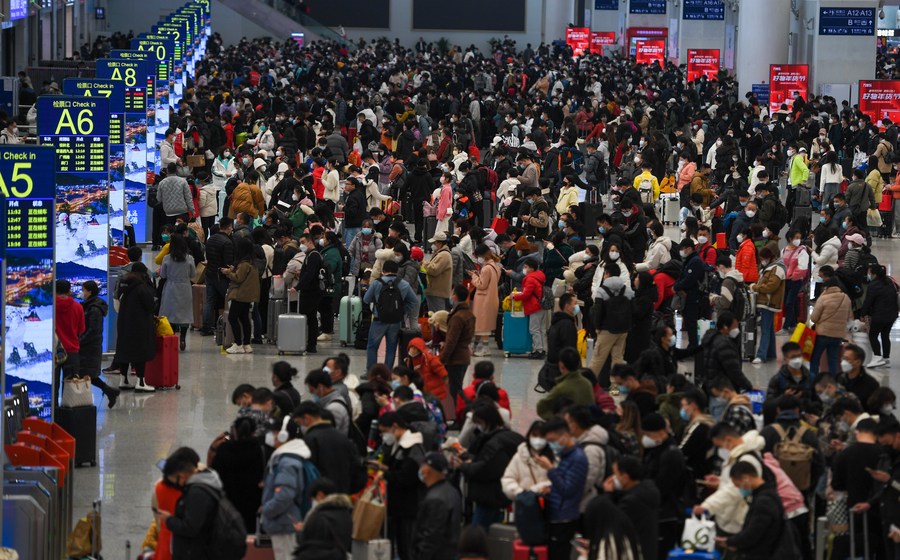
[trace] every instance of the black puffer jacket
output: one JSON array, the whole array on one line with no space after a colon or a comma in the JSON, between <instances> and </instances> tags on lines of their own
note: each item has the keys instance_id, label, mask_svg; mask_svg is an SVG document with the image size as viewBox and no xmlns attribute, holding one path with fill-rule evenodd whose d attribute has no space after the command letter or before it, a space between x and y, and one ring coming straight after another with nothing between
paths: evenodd
<instances>
[{"instance_id":1,"label":"black puffer jacket","mask_svg":"<svg viewBox=\"0 0 900 560\"><path fill-rule=\"evenodd\" d=\"M500 480L510 460L516 453L519 445L525 441L524 436L505 428L499 428L483 434L476 440L469 451L473 458L471 463L464 464L459 468L469 482L469 494L475 503L490 508L505 508L510 502L503 493Z\"/></svg>"},{"instance_id":2,"label":"black puffer jacket","mask_svg":"<svg viewBox=\"0 0 900 560\"><path fill-rule=\"evenodd\" d=\"M860 312L861 316L870 316L873 323L892 323L898 318L898 301L897 292L895 287L890 279L876 280L869 283L866 292L865 302Z\"/></svg>"},{"instance_id":3,"label":"black puffer jacket","mask_svg":"<svg viewBox=\"0 0 900 560\"><path fill-rule=\"evenodd\" d=\"M353 191L349 193L344 206L344 226L348 228L358 228L362 226L362 221L368 217L368 211L366 197L364 188L356 187Z\"/></svg>"},{"instance_id":4,"label":"black puffer jacket","mask_svg":"<svg viewBox=\"0 0 900 560\"><path fill-rule=\"evenodd\" d=\"M294 555L295 559L310 560L345 560L351 548L352 526L352 502L346 494L333 494L328 496L320 503L306 516L303 529L298 538L298 547Z\"/></svg>"},{"instance_id":5,"label":"black puffer jacket","mask_svg":"<svg viewBox=\"0 0 900 560\"><path fill-rule=\"evenodd\" d=\"M224 267L231 266L234 262L234 244L231 237L222 233L217 233L209 238L206 243L206 258L207 264L206 273L206 277L221 278L219 270Z\"/></svg>"},{"instance_id":6,"label":"black puffer jacket","mask_svg":"<svg viewBox=\"0 0 900 560\"><path fill-rule=\"evenodd\" d=\"M727 378L731 383L736 391L748 391L752 389L752 384L743 373L741 367L741 358L738 343L739 342L711 328L704 336L702 340L702 345L704 349L703 363L706 371L700 379L711 380L721 376Z\"/></svg>"},{"instance_id":7,"label":"black puffer jacket","mask_svg":"<svg viewBox=\"0 0 900 560\"><path fill-rule=\"evenodd\" d=\"M576 348L578 335L576 325L573 317L567 313L558 311L553 314L548 335L547 356L547 362L554 365L558 363L560 350L567 347Z\"/></svg>"},{"instance_id":8,"label":"black puffer jacket","mask_svg":"<svg viewBox=\"0 0 900 560\"><path fill-rule=\"evenodd\" d=\"M79 358L80 375L99 376L102 359L103 324L108 312L108 304L102 299L97 296L82 302L85 318L85 330L79 337L80 346L79 353Z\"/></svg>"},{"instance_id":9,"label":"black puffer jacket","mask_svg":"<svg viewBox=\"0 0 900 560\"><path fill-rule=\"evenodd\" d=\"M407 187L410 193L411 199L415 204L420 204L424 201L430 199L432 193L436 187L435 183L428 168L416 166L409 174L407 183Z\"/></svg>"},{"instance_id":10,"label":"black puffer jacket","mask_svg":"<svg viewBox=\"0 0 900 560\"><path fill-rule=\"evenodd\" d=\"M792 524L784 522L784 509L773 482L766 482L759 488L754 490L742 529L739 533L728 538L727 543L729 547L736 548L740 557L749 560L787 560L799 557L799 551L795 544Z\"/></svg>"}]
</instances>

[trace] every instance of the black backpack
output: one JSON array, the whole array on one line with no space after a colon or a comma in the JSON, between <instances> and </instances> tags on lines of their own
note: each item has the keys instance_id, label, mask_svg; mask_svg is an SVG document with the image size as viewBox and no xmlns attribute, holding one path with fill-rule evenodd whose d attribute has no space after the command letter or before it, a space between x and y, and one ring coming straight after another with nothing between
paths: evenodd
<instances>
[{"instance_id":1,"label":"black backpack","mask_svg":"<svg viewBox=\"0 0 900 560\"><path fill-rule=\"evenodd\" d=\"M631 300L625 296L626 287L624 285L617 294L605 286L601 286L603 290L607 293L609 297L602 304L603 323L605 323L606 329L615 334L627 333L631 329L632 323L632 309Z\"/></svg>"},{"instance_id":2,"label":"black backpack","mask_svg":"<svg viewBox=\"0 0 900 560\"><path fill-rule=\"evenodd\" d=\"M335 284L333 274L322 257L321 261L321 265L318 272L319 288L322 293L327 296L333 295L335 288Z\"/></svg>"},{"instance_id":3,"label":"black backpack","mask_svg":"<svg viewBox=\"0 0 900 560\"><path fill-rule=\"evenodd\" d=\"M777 227L780 229L787 224L790 218L787 209L784 204L782 204L779 198L773 195L774 200L775 204L775 216L774 216Z\"/></svg>"},{"instance_id":4,"label":"black backpack","mask_svg":"<svg viewBox=\"0 0 900 560\"><path fill-rule=\"evenodd\" d=\"M375 305L378 320L383 323L399 323L405 318L405 307L403 297L399 286L400 278L395 278L394 282L385 282L383 278L379 278L378 281L382 286Z\"/></svg>"},{"instance_id":5,"label":"black backpack","mask_svg":"<svg viewBox=\"0 0 900 560\"><path fill-rule=\"evenodd\" d=\"M739 283L732 278L727 278L723 280L723 287L725 281L730 280L734 285L734 289L731 291L733 295L730 310L739 321L743 321L750 313L750 297L746 287L743 283Z\"/></svg>"},{"instance_id":6,"label":"black backpack","mask_svg":"<svg viewBox=\"0 0 900 560\"><path fill-rule=\"evenodd\" d=\"M341 243L338 247L342 263L342 278L350 275L351 266L352 258L349 252Z\"/></svg>"},{"instance_id":7,"label":"black backpack","mask_svg":"<svg viewBox=\"0 0 900 560\"><path fill-rule=\"evenodd\" d=\"M522 543L530 547L545 545L548 540L547 530L548 526L544 500L535 492L528 490L516 495L514 502L514 514L515 526L520 536Z\"/></svg>"},{"instance_id":8,"label":"black backpack","mask_svg":"<svg viewBox=\"0 0 900 560\"><path fill-rule=\"evenodd\" d=\"M225 497L223 492L206 484L196 484L195 486L213 496L218 503L210 528L207 550L210 557L225 560L241 560L246 555L246 542L247 532L242 516L230 501Z\"/></svg>"}]
</instances>

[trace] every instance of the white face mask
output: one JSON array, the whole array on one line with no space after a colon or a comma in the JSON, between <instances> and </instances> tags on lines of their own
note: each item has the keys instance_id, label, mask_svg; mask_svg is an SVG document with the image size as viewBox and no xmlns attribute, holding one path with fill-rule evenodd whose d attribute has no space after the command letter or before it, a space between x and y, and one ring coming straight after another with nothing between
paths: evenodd
<instances>
[{"instance_id":1,"label":"white face mask","mask_svg":"<svg viewBox=\"0 0 900 560\"><path fill-rule=\"evenodd\" d=\"M686 259L688 257L688 253L687 252L682 250L683 251L679 251L679 255L681 256L682 260Z\"/></svg>"},{"instance_id":2,"label":"white face mask","mask_svg":"<svg viewBox=\"0 0 900 560\"><path fill-rule=\"evenodd\" d=\"M722 145L722 140L717 140L716 142L716 146L719 147Z\"/></svg>"},{"instance_id":3,"label":"white face mask","mask_svg":"<svg viewBox=\"0 0 900 560\"><path fill-rule=\"evenodd\" d=\"M740 335L740 330L737 326L729 331L729 336L734 339L734 338L738 338Z\"/></svg>"},{"instance_id":4,"label":"white face mask","mask_svg":"<svg viewBox=\"0 0 900 560\"><path fill-rule=\"evenodd\" d=\"M718 448L717 450L717 454L722 461L726 461L729 459L730 455L730 450L723 448Z\"/></svg>"},{"instance_id":5,"label":"white face mask","mask_svg":"<svg viewBox=\"0 0 900 560\"><path fill-rule=\"evenodd\" d=\"M658 446L660 443L646 435L643 435L641 441L642 446L646 449L654 448Z\"/></svg>"},{"instance_id":6,"label":"white face mask","mask_svg":"<svg viewBox=\"0 0 900 560\"><path fill-rule=\"evenodd\" d=\"M300 198L297 194L293 194L292 196L292 200L295 202L297 202L301 199Z\"/></svg>"},{"instance_id":7,"label":"white face mask","mask_svg":"<svg viewBox=\"0 0 900 560\"><path fill-rule=\"evenodd\" d=\"M396 444L396 438L393 433L389 432L385 432L387 433L382 434L382 440L385 445L392 446Z\"/></svg>"},{"instance_id":8,"label":"white face mask","mask_svg":"<svg viewBox=\"0 0 900 560\"><path fill-rule=\"evenodd\" d=\"M801 243L801 239L794 239L790 242L796 247L799 247Z\"/></svg>"},{"instance_id":9,"label":"white face mask","mask_svg":"<svg viewBox=\"0 0 900 560\"><path fill-rule=\"evenodd\" d=\"M767 230L763 230L762 234L763 238L767 238L770 236L770 232Z\"/></svg>"},{"instance_id":10,"label":"white face mask","mask_svg":"<svg viewBox=\"0 0 900 560\"><path fill-rule=\"evenodd\" d=\"M613 485L615 490L620 492L623 488L623 487L622 483L618 476L613 475Z\"/></svg>"},{"instance_id":11,"label":"white face mask","mask_svg":"<svg viewBox=\"0 0 900 560\"><path fill-rule=\"evenodd\" d=\"M401 263L402 261L402 256L398 255L396 255L392 257L392 260L397 263Z\"/></svg>"},{"instance_id":12,"label":"white face mask","mask_svg":"<svg viewBox=\"0 0 900 560\"><path fill-rule=\"evenodd\" d=\"M708 241L708 237L706 236L702 236L702 235L698 237L698 242L701 244L706 244Z\"/></svg>"},{"instance_id":13,"label":"white face mask","mask_svg":"<svg viewBox=\"0 0 900 560\"><path fill-rule=\"evenodd\" d=\"M853 366L849 361L845 359L841 361L841 369L843 373L848 373L852 371L853 370Z\"/></svg>"},{"instance_id":14,"label":"white face mask","mask_svg":"<svg viewBox=\"0 0 900 560\"><path fill-rule=\"evenodd\" d=\"M616 261L618 260L620 255L619 254L618 252L610 252L609 255L609 259L612 261Z\"/></svg>"},{"instance_id":15,"label":"white face mask","mask_svg":"<svg viewBox=\"0 0 900 560\"><path fill-rule=\"evenodd\" d=\"M795 152L792 150L788 150L787 153L788 156L791 157L795 155Z\"/></svg>"},{"instance_id":16,"label":"white face mask","mask_svg":"<svg viewBox=\"0 0 900 560\"><path fill-rule=\"evenodd\" d=\"M752 218L755 216L756 212L755 210L746 210L745 213L747 217Z\"/></svg>"},{"instance_id":17,"label":"white face mask","mask_svg":"<svg viewBox=\"0 0 900 560\"><path fill-rule=\"evenodd\" d=\"M537 437L530 437L529 442L530 446L535 450L540 451L544 449L547 444L547 440L543 438Z\"/></svg>"},{"instance_id":18,"label":"white face mask","mask_svg":"<svg viewBox=\"0 0 900 560\"><path fill-rule=\"evenodd\" d=\"M801 357L797 357L790 359L788 362L788 366L793 369L798 370L802 367L803 363L803 358Z\"/></svg>"},{"instance_id":19,"label":"white face mask","mask_svg":"<svg viewBox=\"0 0 900 560\"><path fill-rule=\"evenodd\" d=\"M633 160L635 164L640 164L641 162L641 158L639 157L635 157Z\"/></svg>"},{"instance_id":20,"label":"white face mask","mask_svg":"<svg viewBox=\"0 0 900 560\"><path fill-rule=\"evenodd\" d=\"M275 433L273 432L267 432L265 435L264 441L265 445L269 446L270 447L274 447L275 445Z\"/></svg>"},{"instance_id":21,"label":"white face mask","mask_svg":"<svg viewBox=\"0 0 900 560\"><path fill-rule=\"evenodd\" d=\"M737 241L740 243L742 243L745 239L745 235L743 234L738 234L736 237Z\"/></svg>"}]
</instances>

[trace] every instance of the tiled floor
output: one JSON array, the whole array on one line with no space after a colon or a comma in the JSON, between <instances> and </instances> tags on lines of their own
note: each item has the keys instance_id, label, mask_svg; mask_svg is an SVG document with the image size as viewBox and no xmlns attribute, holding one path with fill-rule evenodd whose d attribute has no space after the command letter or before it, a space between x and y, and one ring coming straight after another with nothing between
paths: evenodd
<instances>
[{"instance_id":1,"label":"tiled floor","mask_svg":"<svg viewBox=\"0 0 900 560\"><path fill-rule=\"evenodd\" d=\"M145 395L123 394L115 409L109 410L97 391L94 402L99 403L98 428L98 464L96 468L81 468L76 471L75 500L75 517L81 517L89 508L92 500L102 498L104 508L104 557L109 558L125 558L125 542L130 540L133 554L139 551L144 534L152 519L150 504L151 487L160 474L155 464L177 446L190 445L204 457L209 442L220 432L227 429L236 411L230 402L230 392L238 384L270 385L270 365L281 359L289 360L301 373L298 386L302 385L302 377L308 369L318 367L329 354L341 351L336 343L320 343L318 355L309 357L278 357L274 347L257 347L254 355L227 356L220 354L212 338L191 334L188 339L188 350L181 355L180 370L181 389ZM534 417L535 404L541 396L532 391L541 362L512 358L506 359L495 349L492 359L496 367L498 381L510 394L514 423L517 429L524 430ZM875 240L874 251L882 263L900 263L900 240ZM744 370L755 384L763 386L780 365L772 363L759 366L744 364ZM364 351L344 350L352 359L352 373L362 373L365 361ZM895 353L891 377L900 369L900 354ZM900 340L900 333L895 329L893 340ZM896 380L890 378L891 385L900 390Z\"/></svg>"}]
</instances>

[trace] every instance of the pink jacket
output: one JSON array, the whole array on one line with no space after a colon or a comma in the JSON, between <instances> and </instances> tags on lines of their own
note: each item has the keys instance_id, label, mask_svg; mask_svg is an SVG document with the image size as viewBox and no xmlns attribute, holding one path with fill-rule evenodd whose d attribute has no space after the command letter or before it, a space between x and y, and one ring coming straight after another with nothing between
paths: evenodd
<instances>
[{"instance_id":1,"label":"pink jacket","mask_svg":"<svg viewBox=\"0 0 900 560\"><path fill-rule=\"evenodd\" d=\"M680 191L686 185L690 183L697 169L695 162L688 162L681 170L679 174L677 184L677 189Z\"/></svg>"},{"instance_id":2,"label":"pink jacket","mask_svg":"<svg viewBox=\"0 0 900 560\"><path fill-rule=\"evenodd\" d=\"M803 245L796 247L789 243L782 251L782 259L787 267L786 278L788 280L797 281L804 280L809 272L810 256L807 248Z\"/></svg>"},{"instance_id":3,"label":"pink jacket","mask_svg":"<svg viewBox=\"0 0 900 560\"><path fill-rule=\"evenodd\" d=\"M436 219L441 220L448 218L447 212L452 206L452 190L450 184L442 185L439 200L437 206L437 212Z\"/></svg>"},{"instance_id":4,"label":"pink jacket","mask_svg":"<svg viewBox=\"0 0 900 560\"><path fill-rule=\"evenodd\" d=\"M764 463L774 474L776 478L777 492L782 501L786 517L791 518L801 513L799 510L806 508L803 496L796 486L782 469L778 461L771 452L766 452L763 456Z\"/></svg>"}]
</instances>

